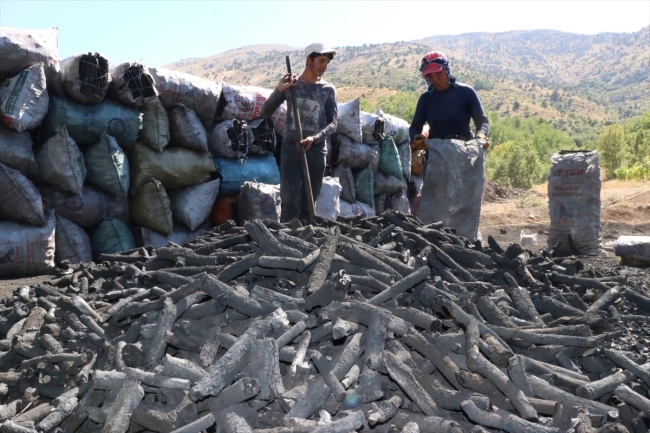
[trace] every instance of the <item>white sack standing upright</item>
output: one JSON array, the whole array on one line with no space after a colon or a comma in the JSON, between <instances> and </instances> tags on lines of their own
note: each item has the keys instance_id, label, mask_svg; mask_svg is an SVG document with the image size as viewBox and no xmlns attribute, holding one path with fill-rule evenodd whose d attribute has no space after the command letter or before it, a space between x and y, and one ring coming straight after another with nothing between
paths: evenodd
<instances>
[{"instance_id":1,"label":"white sack standing upright","mask_svg":"<svg viewBox=\"0 0 650 433\"><path fill-rule=\"evenodd\" d=\"M458 235L464 236L471 241L476 240L479 224L485 177L484 168L485 157L483 148L480 141L476 140L468 142L457 140L430 139L425 141L429 156L422 191L419 217L425 224L440 221L446 226L455 229Z\"/></svg>"},{"instance_id":2,"label":"white sack standing upright","mask_svg":"<svg viewBox=\"0 0 650 433\"><path fill-rule=\"evenodd\" d=\"M316 215L327 218L334 221L337 219L341 212L340 205L340 195L342 190L342 186L339 182L339 178L335 177L325 176L323 180L320 193L317 199L315 206Z\"/></svg>"},{"instance_id":3,"label":"white sack standing upright","mask_svg":"<svg viewBox=\"0 0 650 433\"><path fill-rule=\"evenodd\" d=\"M601 206L600 193L601 187L598 151L587 152L583 151L562 151L551 156L552 167L549 176L548 194L549 198L549 210L551 222L548 239L548 249L552 248L558 241L562 241L562 247L556 251L560 255L583 254L588 255L607 255L601 248L601 235L600 214Z\"/></svg>"}]
</instances>

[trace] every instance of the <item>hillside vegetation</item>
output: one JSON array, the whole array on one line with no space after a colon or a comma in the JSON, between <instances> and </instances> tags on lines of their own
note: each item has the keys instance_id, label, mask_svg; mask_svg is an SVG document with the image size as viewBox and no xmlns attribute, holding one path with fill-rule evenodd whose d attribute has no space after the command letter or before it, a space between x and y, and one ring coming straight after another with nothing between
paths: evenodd
<instances>
[{"instance_id":1,"label":"hillside vegetation","mask_svg":"<svg viewBox=\"0 0 650 433\"><path fill-rule=\"evenodd\" d=\"M486 108L503 114L512 113L514 103L519 102L518 114L536 115L550 120L573 116L611 122L641 114L650 109L650 25L635 33L604 33L596 35L582 35L549 30L515 31L500 33L473 33L451 36L437 36L415 41L357 46L337 47L338 53L327 74L327 79L336 85L342 95L374 97L371 94L395 91L421 91L425 86L416 71L423 54L433 49L442 50L450 58L453 70L460 80L472 85L478 90ZM167 67L218 81L222 80L236 84L272 86L285 70L284 56L290 54L297 70L302 66L303 50L287 46L267 44L239 48L202 59L184 59Z\"/></svg>"},{"instance_id":2,"label":"hillside vegetation","mask_svg":"<svg viewBox=\"0 0 650 433\"><path fill-rule=\"evenodd\" d=\"M386 112L411 121L418 97L426 88L417 67L423 54L434 49L444 51L450 59L452 70L459 80L474 86L490 116L492 148L487 161L488 176L509 185L527 187L546 178L550 164L550 153L565 148L601 149L601 157L610 177L616 174L640 178L647 156L650 160L650 126L645 119L650 108L650 25L635 33L606 33L595 35L581 35L548 30L516 31L501 33L474 33L452 36L436 36L420 40L358 46L337 47L337 56L330 66L325 78L337 87L339 103L361 96L362 110L370 111L379 106ZM289 46L268 44L244 47L201 59L183 59L166 67L217 81L272 88L286 70L284 56L291 55L295 72L303 69L303 50Z\"/></svg>"}]
</instances>

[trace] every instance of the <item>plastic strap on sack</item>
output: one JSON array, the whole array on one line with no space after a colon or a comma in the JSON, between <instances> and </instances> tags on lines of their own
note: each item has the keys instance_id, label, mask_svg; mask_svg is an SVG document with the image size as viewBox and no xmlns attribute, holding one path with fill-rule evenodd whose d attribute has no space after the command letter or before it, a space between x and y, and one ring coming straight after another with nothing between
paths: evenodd
<instances>
[{"instance_id":1,"label":"plastic strap on sack","mask_svg":"<svg viewBox=\"0 0 650 433\"><path fill-rule=\"evenodd\" d=\"M102 96L104 92L109 79L109 61L99 53L92 54L88 53L79 56L79 80L81 84L80 91L85 97L92 97L96 95Z\"/></svg>"},{"instance_id":2,"label":"plastic strap on sack","mask_svg":"<svg viewBox=\"0 0 650 433\"><path fill-rule=\"evenodd\" d=\"M235 119L233 122L233 127L227 129L228 138L230 139L232 148L238 158L243 162L245 162L247 158L249 150L249 143L248 126L247 121Z\"/></svg>"},{"instance_id":3,"label":"plastic strap on sack","mask_svg":"<svg viewBox=\"0 0 650 433\"><path fill-rule=\"evenodd\" d=\"M131 92L132 97L134 100L140 97L147 98L155 97L157 94L154 81L151 75L147 72L145 72L145 67L141 64L132 64L123 72L123 78Z\"/></svg>"},{"instance_id":4,"label":"plastic strap on sack","mask_svg":"<svg viewBox=\"0 0 650 433\"><path fill-rule=\"evenodd\" d=\"M275 126L273 120L269 118L270 119L265 119L255 128L253 128L254 144L258 145L262 150L270 152L275 152L276 145L276 141Z\"/></svg>"},{"instance_id":5,"label":"plastic strap on sack","mask_svg":"<svg viewBox=\"0 0 650 433\"><path fill-rule=\"evenodd\" d=\"M374 130L372 135L374 139L378 141L378 142L384 139L385 124L385 120L383 118L379 117L375 120Z\"/></svg>"}]
</instances>

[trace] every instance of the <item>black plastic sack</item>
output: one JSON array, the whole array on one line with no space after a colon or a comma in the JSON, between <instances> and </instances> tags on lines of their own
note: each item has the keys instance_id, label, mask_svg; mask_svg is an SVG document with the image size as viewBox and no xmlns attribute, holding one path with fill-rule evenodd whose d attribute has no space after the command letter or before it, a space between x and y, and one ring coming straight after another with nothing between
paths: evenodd
<instances>
[{"instance_id":1,"label":"black plastic sack","mask_svg":"<svg viewBox=\"0 0 650 433\"><path fill-rule=\"evenodd\" d=\"M139 109L142 115L142 129L139 131L138 140L148 145L153 149L160 152L169 144L171 138L169 117L161 102L157 97Z\"/></svg>"},{"instance_id":2,"label":"black plastic sack","mask_svg":"<svg viewBox=\"0 0 650 433\"><path fill-rule=\"evenodd\" d=\"M85 229L89 229L96 228L102 221L106 217L112 217L120 219L125 223L130 224L130 214L128 198L120 198L87 184L84 186L81 194L77 195L56 190L50 187L41 187L41 192L44 200L48 208L53 208L58 215L62 216Z\"/></svg>"},{"instance_id":3,"label":"black plastic sack","mask_svg":"<svg viewBox=\"0 0 650 433\"><path fill-rule=\"evenodd\" d=\"M36 154L35 158L38 165L38 173L40 178L44 181L57 186L65 191L71 192L75 194L80 194L87 174L83 155L79 148L69 135L65 127L54 136L47 141Z\"/></svg>"},{"instance_id":4,"label":"black plastic sack","mask_svg":"<svg viewBox=\"0 0 650 433\"><path fill-rule=\"evenodd\" d=\"M90 238L84 229L65 218L57 214L57 219L55 237L55 255L56 263L60 265L65 260L72 264L87 263L93 260Z\"/></svg>"},{"instance_id":5,"label":"black plastic sack","mask_svg":"<svg viewBox=\"0 0 650 433\"><path fill-rule=\"evenodd\" d=\"M30 180L20 172L0 163L0 220L11 220L41 226L46 224L41 194Z\"/></svg>"},{"instance_id":6,"label":"black plastic sack","mask_svg":"<svg viewBox=\"0 0 650 433\"><path fill-rule=\"evenodd\" d=\"M209 153L202 153L179 147L168 147L162 152L158 152L137 141L135 146L131 149L128 155L131 172L131 194L135 193L140 186L147 182L149 177L153 177L161 182L165 188L183 188L203 183L212 179L211 175L215 170L215 165Z\"/></svg>"},{"instance_id":7,"label":"black plastic sack","mask_svg":"<svg viewBox=\"0 0 650 433\"><path fill-rule=\"evenodd\" d=\"M125 197L129 189L130 183L129 163L125 153L118 145L115 139L107 134L103 133L99 142L91 146L88 146L83 149L88 182L98 187L107 192L120 197Z\"/></svg>"},{"instance_id":8,"label":"black plastic sack","mask_svg":"<svg viewBox=\"0 0 650 433\"><path fill-rule=\"evenodd\" d=\"M0 162L14 169L18 170L26 176L37 174L38 169L32 147L33 145L30 134L26 132L17 132L4 125L0 124Z\"/></svg>"},{"instance_id":9,"label":"black plastic sack","mask_svg":"<svg viewBox=\"0 0 650 433\"><path fill-rule=\"evenodd\" d=\"M169 199L165 189L159 181L151 177L130 198L131 218L134 225L147 227L166 235L171 235L173 226L172 215Z\"/></svg>"},{"instance_id":10,"label":"black plastic sack","mask_svg":"<svg viewBox=\"0 0 650 433\"><path fill-rule=\"evenodd\" d=\"M169 111L169 124L172 144L201 152L208 153L208 140L207 133L196 113L191 109L181 104L177 104L173 109Z\"/></svg>"},{"instance_id":11,"label":"black plastic sack","mask_svg":"<svg viewBox=\"0 0 650 433\"><path fill-rule=\"evenodd\" d=\"M56 219L54 212L50 211L45 214L45 223L42 227L9 221L0 221L0 277L19 278L31 275L40 275L49 273L54 269L55 247L55 235Z\"/></svg>"},{"instance_id":12,"label":"black plastic sack","mask_svg":"<svg viewBox=\"0 0 650 433\"><path fill-rule=\"evenodd\" d=\"M136 247L133 235L127 225L122 221L118 219L107 217L102 222L91 234L91 244L94 257L98 257L102 253L110 254L132 249Z\"/></svg>"}]
</instances>

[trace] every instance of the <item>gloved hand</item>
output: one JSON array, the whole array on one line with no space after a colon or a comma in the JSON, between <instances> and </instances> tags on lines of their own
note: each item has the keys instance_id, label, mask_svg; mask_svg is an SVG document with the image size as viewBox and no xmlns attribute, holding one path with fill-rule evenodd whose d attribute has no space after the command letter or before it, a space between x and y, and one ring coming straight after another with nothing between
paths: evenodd
<instances>
[{"instance_id":1,"label":"gloved hand","mask_svg":"<svg viewBox=\"0 0 650 433\"><path fill-rule=\"evenodd\" d=\"M426 150L426 144L423 142L428 138L423 134L417 134L410 143L410 146L412 150Z\"/></svg>"},{"instance_id":2,"label":"gloved hand","mask_svg":"<svg viewBox=\"0 0 650 433\"><path fill-rule=\"evenodd\" d=\"M485 142L483 145L484 150L486 150L490 147L490 143L488 138L486 134L482 132L478 132L476 136L477 139L484 140Z\"/></svg>"}]
</instances>

